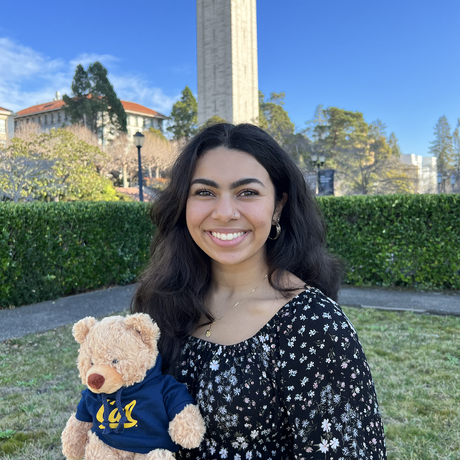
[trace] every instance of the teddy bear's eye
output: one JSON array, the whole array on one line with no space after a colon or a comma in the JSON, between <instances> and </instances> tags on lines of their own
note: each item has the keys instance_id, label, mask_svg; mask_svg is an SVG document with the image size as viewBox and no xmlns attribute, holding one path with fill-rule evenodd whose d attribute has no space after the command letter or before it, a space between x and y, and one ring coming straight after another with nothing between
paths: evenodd
<instances>
[{"instance_id":1,"label":"teddy bear's eye","mask_svg":"<svg viewBox=\"0 0 460 460\"><path fill-rule=\"evenodd\" d=\"M117 358L116 360L115 358L112 362L113 364L117 364L118 362Z\"/></svg>"},{"instance_id":2,"label":"teddy bear's eye","mask_svg":"<svg viewBox=\"0 0 460 460\"><path fill-rule=\"evenodd\" d=\"M94 364L93 361L91 359L90 363L93 367Z\"/></svg>"}]
</instances>

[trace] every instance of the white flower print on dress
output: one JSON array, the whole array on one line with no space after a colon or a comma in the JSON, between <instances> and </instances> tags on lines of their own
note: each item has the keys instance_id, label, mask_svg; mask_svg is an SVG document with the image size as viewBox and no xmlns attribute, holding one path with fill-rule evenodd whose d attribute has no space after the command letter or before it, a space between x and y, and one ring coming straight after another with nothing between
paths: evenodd
<instances>
[{"instance_id":1,"label":"white flower print on dress","mask_svg":"<svg viewBox=\"0 0 460 460\"><path fill-rule=\"evenodd\" d=\"M337 304L326 297L317 289L309 288L281 308L274 316L254 337L234 345L218 345L193 337L187 338L183 346L177 375L196 399L205 420L206 428L205 438L198 449L180 450L176 455L177 460L194 459L199 460L238 459L307 459L309 454L339 460L382 460L386 459L383 429L371 374L355 330Z\"/></svg>"}]
</instances>

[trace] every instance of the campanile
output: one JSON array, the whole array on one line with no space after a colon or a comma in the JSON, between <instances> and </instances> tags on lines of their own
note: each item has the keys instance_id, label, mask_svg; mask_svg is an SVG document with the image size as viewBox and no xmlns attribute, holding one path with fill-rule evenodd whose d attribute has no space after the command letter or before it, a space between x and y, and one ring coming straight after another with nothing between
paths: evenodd
<instances>
[{"instance_id":1,"label":"campanile","mask_svg":"<svg viewBox=\"0 0 460 460\"><path fill-rule=\"evenodd\" d=\"M232 123L250 122L257 123L259 113L258 90L257 32L256 15L256 0L197 0L197 56L198 86L198 125L204 124L210 117L216 115Z\"/></svg>"}]
</instances>

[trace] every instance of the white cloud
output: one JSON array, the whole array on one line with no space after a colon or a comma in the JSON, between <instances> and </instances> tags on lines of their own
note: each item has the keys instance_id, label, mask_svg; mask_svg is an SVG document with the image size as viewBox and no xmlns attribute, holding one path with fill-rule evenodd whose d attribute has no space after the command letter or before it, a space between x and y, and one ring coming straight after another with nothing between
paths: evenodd
<instances>
[{"instance_id":1,"label":"white cloud","mask_svg":"<svg viewBox=\"0 0 460 460\"><path fill-rule=\"evenodd\" d=\"M121 61L118 57L108 54L82 53L67 62L62 59L54 59L5 37L0 38L0 106L14 111L18 111L36 104L52 100L57 90L62 94L70 94L71 82L77 65L82 64L85 68L91 63L98 61L104 65L113 64L109 79L118 95L121 99L138 103L167 115L170 111L174 102L180 98L180 94L170 96L165 94L162 89L151 85L146 77L142 75L130 75L123 71L116 63Z\"/></svg>"},{"instance_id":2,"label":"white cloud","mask_svg":"<svg viewBox=\"0 0 460 460\"><path fill-rule=\"evenodd\" d=\"M106 54L82 53L75 58L70 61L70 65L74 71L78 64L80 64L85 68L89 65L97 61L101 63L105 67L107 67L107 64L119 61L119 58L112 55Z\"/></svg>"},{"instance_id":3,"label":"white cloud","mask_svg":"<svg viewBox=\"0 0 460 460\"><path fill-rule=\"evenodd\" d=\"M7 38L0 38L0 105L11 110L17 111L42 101L52 99L56 91L68 91L69 86L68 73L68 67L62 59L52 59L32 49Z\"/></svg>"},{"instance_id":4,"label":"white cloud","mask_svg":"<svg viewBox=\"0 0 460 460\"><path fill-rule=\"evenodd\" d=\"M164 114L169 114L173 104L180 98L180 94L171 97L165 94L161 88L151 87L143 76L127 76L109 75L109 78L116 91L119 98L125 100L139 103Z\"/></svg>"}]
</instances>

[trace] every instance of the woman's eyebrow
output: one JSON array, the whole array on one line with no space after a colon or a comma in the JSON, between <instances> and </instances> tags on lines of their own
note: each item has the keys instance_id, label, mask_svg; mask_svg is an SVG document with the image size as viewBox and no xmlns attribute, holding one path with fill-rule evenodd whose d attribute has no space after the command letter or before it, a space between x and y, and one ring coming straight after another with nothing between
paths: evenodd
<instances>
[{"instance_id":1,"label":"woman's eyebrow","mask_svg":"<svg viewBox=\"0 0 460 460\"><path fill-rule=\"evenodd\" d=\"M230 185L230 189L234 189L251 183L255 183L259 184L265 188L267 188L265 186L259 179L255 178L245 178L232 182ZM218 184L215 181L203 178L197 178L197 179L192 180L191 185L197 184L201 184L209 186L218 189L220 188Z\"/></svg>"}]
</instances>

